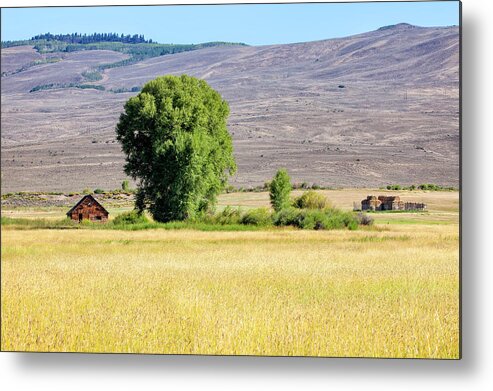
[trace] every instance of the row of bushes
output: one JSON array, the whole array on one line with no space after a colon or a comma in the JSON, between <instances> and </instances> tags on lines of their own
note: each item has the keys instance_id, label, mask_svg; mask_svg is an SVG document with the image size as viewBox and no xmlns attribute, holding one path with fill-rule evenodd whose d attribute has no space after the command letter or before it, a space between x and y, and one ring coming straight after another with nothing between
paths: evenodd
<instances>
[{"instance_id":1,"label":"row of bushes","mask_svg":"<svg viewBox=\"0 0 493 391\"><path fill-rule=\"evenodd\" d=\"M102 195L100 194L112 195L116 195L125 194L129 195L135 193L136 191L135 189L131 188L128 180L124 180L121 185L121 189L108 190L100 189L102 188L97 188L93 190L86 188L81 193L85 195L90 194L97 194ZM69 195L80 194L78 193L70 193Z\"/></svg>"},{"instance_id":2,"label":"row of bushes","mask_svg":"<svg viewBox=\"0 0 493 391\"><path fill-rule=\"evenodd\" d=\"M273 221L275 226L292 226L303 229L313 229L317 230L324 229L342 229L347 228L351 230L357 229L359 224L357 217L353 213L341 211L336 209L327 209L323 210L315 209L302 209L291 208L281 210L273 215Z\"/></svg>"},{"instance_id":3,"label":"row of bushes","mask_svg":"<svg viewBox=\"0 0 493 391\"><path fill-rule=\"evenodd\" d=\"M215 214L208 214L189 222L192 224L197 223L212 225L230 226L243 225L260 227L283 226L290 226L302 229L329 230L332 229L346 229L353 230L357 229L359 225L370 225L374 222L370 217L362 214L356 215L354 213L342 211L337 209L327 209L323 210L315 209L300 209L294 208L284 209L278 212L273 213L267 208L260 208L243 211L239 208L226 207L223 211ZM122 213L111 222L116 226L123 225L144 224L149 222L146 216L135 211Z\"/></svg>"},{"instance_id":4,"label":"row of bushes","mask_svg":"<svg viewBox=\"0 0 493 391\"><path fill-rule=\"evenodd\" d=\"M253 226L257 227L278 226L291 226L302 229L357 229L358 225L370 225L374 222L370 216L361 214L356 215L352 212L347 212L334 208L326 197L322 194L310 189L294 199L290 196L292 186L287 170L280 169L268 185L271 204L274 212L267 208L260 208L248 210L244 212L238 208L227 207L221 212L216 214L206 213L194 218L180 222L181 226L185 227L190 224L204 224L210 226ZM150 222L145 215L134 210L117 216L109 225L119 227L133 226L137 229L154 228L156 224L160 227L159 223ZM122 191L130 191L128 179L122 182ZM93 193L107 195L105 191L101 189L95 189ZM92 193L89 189L85 189L84 193ZM166 224L174 222L161 222Z\"/></svg>"},{"instance_id":5,"label":"row of bushes","mask_svg":"<svg viewBox=\"0 0 493 391\"><path fill-rule=\"evenodd\" d=\"M270 190L270 182L266 182L262 185L247 187L237 187L230 185L225 190L226 193L243 192L262 192ZM335 188L331 186L325 186L319 185L315 183L311 184L307 182L300 183L292 183L291 186L293 190L334 190Z\"/></svg>"},{"instance_id":6,"label":"row of bushes","mask_svg":"<svg viewBox=\"0 0 493 391\"><path fill-rule=\"evenodd\" d=\"M418 190L439 191L453 191L457 190L457 189L453 187L449 187L433 184L423 184L417 185L403 186L396 184L392 185L388 185L385 187L380 189L395 190L411 190L409 191Z\"/></svg>"},{"instance_id":7,"label":"row of bushes","mask_svg":"<svg viewBox=\"0 0 493 391\"><path fill-rule=\"evenodd\" d=\"M215 214L206 214L196 219L198 221L209 224L218 225L233 225L237 224L261 226L267 226L272 225L271 213L269 209L265 208L249 209L251 210L245 211L241 210L241 208L235 208L228 206L220 212Z\"/></svg>"},{"instance_id":8,"label":"row of bushes","mask_svg":"<svg viewBox=\"0 0 493 391\"><path fill-rule=\"evenodd\" d=\"M360 225L373 225L373 219L366 214L347 212L333 208L317 209L301 209L292 207L273 212L267 208L260 208L243 211L242 209L227 206L222 212L207 214L193 220L188 220L181 222L158 223L150 220L146 215L135 210L120 214L106 224L85 220L81 223L66 218L58 221L39 219L14 219L2 217L2 225L13 225L22 229L65 229L69 228L114 229L134 230L162 228L167 229L181 229L186 228L204 230L247 230L267 228L275 226L280 227L289 226L301 229L328 230L333 229L344 229L355 230Z\"/></svg>"}]
</instances>

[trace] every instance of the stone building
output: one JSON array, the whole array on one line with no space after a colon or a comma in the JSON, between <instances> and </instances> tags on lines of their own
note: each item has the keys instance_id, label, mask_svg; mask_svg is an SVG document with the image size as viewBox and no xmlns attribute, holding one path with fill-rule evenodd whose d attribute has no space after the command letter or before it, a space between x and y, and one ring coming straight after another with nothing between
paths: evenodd
<instances>
[{"instance_id":1,"label":"stone building","mask_svg":"<svg viewBox=\"0 0 493 391\"><path fill-rule=\"evenodd\" d=\"M368 195L367 198L361 201L361 210L381 211L394 210L425 210L427 205L423 203L407 202L402 202L399 196L378 196Z\"/></svg>"}]
</instances>

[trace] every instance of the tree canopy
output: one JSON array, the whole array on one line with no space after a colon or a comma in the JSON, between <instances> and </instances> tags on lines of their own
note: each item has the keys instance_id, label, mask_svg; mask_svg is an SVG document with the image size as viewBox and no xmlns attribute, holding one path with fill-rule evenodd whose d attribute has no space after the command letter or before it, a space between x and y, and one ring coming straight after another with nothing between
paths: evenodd
<instances>
[{"instance_id":1,"label":"tree canopy","mask_svg":"<svg viewBox=\"0 0 493 391\"><path fill-rule=\"evenodd\" d=\"M140 212L147 208L155 220L162 222L192 218L214 207L217 195L226 187L228 176L236 171L231 137L227 129L227 118L229 114L229 107L226 101L204 81L185 75L180 76L162 76L147 83L138 95L129 99L126 103L116 128L117 137L126 156L125 172L138 182L136 201L136 207Z\"/></svg>"},{"instance_id":2,"label":"tree canopy","mask_svg":"<svg viewBox=\"0 0 493 391\"><path fill-rule=\"evenodd\" d=\"M105 33L83 34L79 33L63 34L58 34L44 33L32 37L31 40L61 41L62 42L84 44L98 42L119 42L136 44L134 43L152 43L152 39L148 40L145 39L144 35L135 34L133 35L128 35L113 33Z\"/></svg>"}]
</instances>

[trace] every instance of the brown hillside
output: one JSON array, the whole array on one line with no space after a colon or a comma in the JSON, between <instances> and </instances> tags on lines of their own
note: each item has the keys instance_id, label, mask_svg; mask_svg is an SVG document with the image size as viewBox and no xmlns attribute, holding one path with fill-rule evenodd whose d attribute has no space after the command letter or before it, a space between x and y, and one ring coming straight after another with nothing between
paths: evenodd
<instances>
[{"instance_id":1,"label":"brown hillside","mask_svg":"<svg viewBox=\"0 0 493 391\"><path fill-rule=\"evenodd\" d=\"M239 187L260 184L269 179L279 167L286 167L295 181L307 181L329 186L379 186L391 183L407 184L423 182L459 186L459 27L425 28L401 24L350 37L305 43L256 47L224 46L153 58L129 66L105 70L103 81L94 82L105 87L106 91L67 88L33 92L28 90L40 84L79 82L83 80L81 73L99 64L117 61L125 57L120 53L105 51L88 51L63 54L60 62L39 65L2 77L2 117L1 121L2 161L2 191L39 190L79 190L86 187L116 188L124 178L122 153L114 138L114 128L125 101L136 93L113 93L108 90L139 86L159 75L185 73L205 79L231 104L230 126L239 170L232 183ZM2 50L2 72L10 72L41 56L26 46Z\"/></svg>"}]
</instances>

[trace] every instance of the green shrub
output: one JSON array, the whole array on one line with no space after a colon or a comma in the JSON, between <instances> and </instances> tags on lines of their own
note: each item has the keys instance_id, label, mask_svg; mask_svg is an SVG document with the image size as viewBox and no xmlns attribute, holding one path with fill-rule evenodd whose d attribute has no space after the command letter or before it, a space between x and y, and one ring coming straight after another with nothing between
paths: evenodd
<instances>
[{"instance_id":1,"label":"green shrub","mask_svg":"<svg viewBox=\"0 0 493 391\"><path fill-rule=\"evenodd\" d=\"M285 169L279 169L270 184L270 199L273 209L277 212L288 207L290 203L290 195L292 187L290 181L290 177Z\"/></svg>"},{"instance_id":2,"label":"green shrub","mask_svg":"<svg viewBox=\"0 0 493 391\"><path fill-rule=\"evenodd\" d=\"M267 208L260 208L256 209L252 209L248 211L242 216L239 223L247 225L266 226L272 224L272 216L270 210Z\"/></svg>"},{"instance_id":3,"label":"green shrub","mask_svg":"<svg viewBox=\"0 0 493 391\"><path fill-rule=\"evenodd\" d=\"M207 223L213 224L226 225L239 224L241 217L241 211L239 208L235 208L228 206L222 211L214 215L207 215L202 218L201 221Z\"/></svg>"},{"instance_id":4,"label":"green shrub","mask_svg":"<svg viewBox=\"0 0 493 391\"><path fill-rule=\"evenodd\" d=\"M317 230L322 229L327 229L331 226L331 222L327 214L320 210L315 209L306 210L301 212L300 217L301 215L300 224L300 228L305 229L313 229Z\"/></svg>"},{"instance_id":5,"label":"green shrub","mask_svg":"<svg viewBox=\"0 0 493 391\"><path fill-rule=\"evenodd\" d=\"M97 188L94 190L94 194L104 194L105 192L103 189Z\"/></svg>"},{"instance_id":6,"label":"green shrub","mask_svg":"<svg viewBox=\"0 0 493 391\"><path fill-rule=\"evenodd\" d=\"M124 225L137 224L148 223L149 221L147 217L142 213L140 213L135 210L131 210L133 211L125 212L119 215L113 220L113 224L116 225Z\"/></svg>"},{"instance_id":7,"label":"green shrub","mask_svg":"<svg viewBox=\"0 0 493 391\"><path fill-rule=\"evenodd\" d=\"M279 226L291 226L300 227L300 210L292 207L291 208L287 208L279 211L275 213L273 217L273 221L274 225Z\"/></svg>"},{"instance_id":8,"label":"green shrub","mask_svg":"<svg viewBox=\"0 0 493 391\"><path fill-rule=\"evenodd\" d=\"M354 231L358 226L358 222L356 218L353 214L332 209L327 211L315 210L307 210L303 223L305 229L317 229L315 230L324 229L340 229L347 228Z\"/></svg>"},{"instance_id":9,"label":"green shrub","mask_svg":"<svg viewBox=\"0 0 493 391\"><path fill-rule=\"evenodd\" d=\"M92 190L88 188L85 188L82 192L82 194L86 195L91 194L92 194Z\"/></svg>"},{"instance_id":10,"label":"green shrub","mask_svg":"<svg viewBox=\"0 0 493 391\"><path fill-rule=\"evenodd\" d=\"M327 229L342 229L347 228L351 230L357 229L358 225L358 221L354 214L336 209L328 209L324 210L316 209L300 209L290 208L278 212L273 216L273 221L276 226L292 226L303 229Z\"/></svg>"},{"instance_id":11,"label":"green shrub","mask_svg":"<svg viewBox=\"0 0 493 391\"><path fill-rule=\"evenodd\" d=\"M297 208L304 209L323 209L330 208L331 204L329 200L322 194L312 190L310 190L305 192L294 200L293 206Z\"/></svg>"},{"instance_id":12,"label":"green shrub","mask_svg":"<svg viewBox=\"0 0 493 391\"><path fill-rule=\"evenodd\" d=\"M328 217L326 229L336 229L347 228L350 230L354 230L358 228L358 221L354 213L342 211L337 209L329 209L325 212Z\"/></svg>"},{"instance_id":13,"label":"green shrub","mask_svg":"<svg viewBox=\"0 0 493 391\"><path fill-rule=\"evenodd\" d=\"M122 183L121 187L123 191L128 192L130 188L129 187L129 182L128 180L124 180Z\"/></svg>"},{"instance_id":14,"label":"green shrub","mask_svg":"<svg viewBox=\"0 0 493 391\"><path fill-rule=\"evenodd\" d=\"M344 219L344 223L346 227L350 230L357 230L358 228L358 221L352 216L349 215Z\"/></svg>"}]
</instances>

